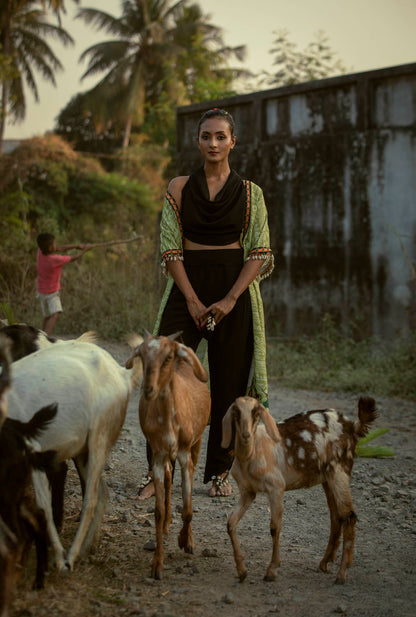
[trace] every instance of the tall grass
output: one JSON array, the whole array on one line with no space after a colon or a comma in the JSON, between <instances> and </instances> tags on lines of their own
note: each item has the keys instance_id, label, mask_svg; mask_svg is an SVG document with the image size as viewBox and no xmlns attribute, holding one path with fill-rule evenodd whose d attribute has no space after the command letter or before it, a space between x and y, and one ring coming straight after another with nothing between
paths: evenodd
<instances>
[{"instance_id":1,"label":"tall grass","mask_svg":"<svg viewBox=\"0 0 416 617\"><path fill-rule=\"evenodd\" d=\"M394 396L416 400L416 331L405 339L401 338L393 342L372 339L356 341L341 334L334 326L330 318L326 317L323 321L322 330L313 338L301 337L295 340L288 340L273 338L268 339L267 348L268 375L270 381L278 381L281 386L297 389L317 389L327 391L345 391L366 392L378 395Z\"/></svg>"},{"instance_id":2,"label":"tall grass","mask_svg":"<svg viewBox=\"0 0 416 617\"><path fill-rule=\"evenodd\" d=\"M76 335L88 330L95 330L100 337L110 340L121 340L132 331L140 331L144 328L152 330L164 283L161 276L153 237L149 236L130 244L114 246L109 249L94 249L63 268L61 279L61 295L63 310L53 334L57 336ZM41 327L43 319L39 302L36 298L36 271L35 260L36 254L33 248L17 262L14 279L9 278L10 284L5 285L0 304L0 317L10 319L10 314L15 322L22 322ZM23 272L27 272L22 283Z\"/></svg>"},{"instance_id":3,"label":"tall grass","mask_svg":"<svg viewBox=\"0 0 416 617\"><path fill-rule=\"evenodd\" d=\"M150 235L139 242L116 246L110 250L94 249L63 269L61 294L64 311L57 324L54 335L76 335L88 330L95 330L101 338L111 340L122 340L132 331L152 330L164 285L158 262L155 239ZM351 391L416 400L416 332L393 342L373 339L356 341L340 333L328 315L323 321L321 329L314 337L291 339L269 337L267 343L268 378L270 382L278 382L280 386L298 389L315 389L327 391ZM0 300L0 317L8 319L10 313L14 320L41 327L42 317L36 294L36 278L35 253L32 247L22 247L18 260L13 254L14 276L0 277L2 292Z\"/></svg>"}]
</instances>

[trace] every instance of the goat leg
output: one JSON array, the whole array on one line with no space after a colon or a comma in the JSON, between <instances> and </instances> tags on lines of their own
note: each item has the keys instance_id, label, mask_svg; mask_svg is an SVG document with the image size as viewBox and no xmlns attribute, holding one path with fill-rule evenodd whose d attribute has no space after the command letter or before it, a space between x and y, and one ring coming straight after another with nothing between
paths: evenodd
<instances>
[{"instance_id":1,"label":"goat leg","mask_svg":"<svg viewBox=\"0 0 416 617\"><path fill-rule=\"evenodd\" d=\"M94 516L80 550L79 557L84 557L91 548L92 552L97 546L99 542L101 528L101 524L108 498L108 489L105 480L101 477L98 487L98 500Z\"/></svg>"},{"instance_id":2,"label":"goat leg","mask_svg":"<svg viewBox=\"0 0 416 617\"><path fill-rule=\"evenodd\" d=\"M46 473L51 486L53 518L55 526L58 532L62 529L64 513L64 490L68 467L66 462L62 461L56 470L48 470Z\"/></svg>"},{"instance_id":3,"label":"goat leg","mask_svg":"<svg viewBox=\"0 0 416 617\"><path fill-rule=\"evenodd\" d=\"M335 582L337 584L344 584L346 580L346 569L351 566L353 561L353 555L355 536L355 526L357 518L354 512L352 510L347 516L343 518L342 524L343 534L343 548L340 568L339 568Z\"/></svg>"},{"instance_id":4,"label":"goat leg","mask_svg":"<svg viewBox=\"0 0 416 617\"><path fill-rule=\"evenodd\" d=\"M244 581L247 575L247 569L244 563L244 556L241 550L236 529L239 522L254 500L255 498L255 493L243 490L241 490L239 502L237 506L230 515L227 522L227 530L233 547L234 557L240 582Z\"/></svg>"},{"instance_id":5,"label":"goat leg","mask_svg":"<svg viewBox=\"0 0 416 617\"><path fill-rule=\"evenodd\" d=\"M336 556L340 542L342 528L334 492L332 486L329 486L328 482L323 482L322 485L324 489L330 514L330 534L327 547L323 558L320 563L319 567L325 574L328 570L328 563L335 561Z\"/></svg>"},{"instance_id":6,"label":"goat leg","mask_svg":"<svg viewBox=\"0 0 416 617\"><path fill-rule=\"evenodd\" d=\"M193 553L194 546L191 523L193 515L192 508L192 494L193 484L194 466L190 455L188 452L184 455L179 455L179 461L181 465L182 487L182 499L183 503L182 512L182 517L183 525L178 537L179 548L184 549L185 552L191 554Z\"/></svg>"},{"instance_id":7,"label":"goat leg","mask_svg":"<svg viewBox=\"0 0 416 617\"><path fill-rule=\"evenodd\" d=\"M48 567L48 539L46 519L43 512L40 511L37 517L37 529L34 530L35 536L35 542L37 559L35 580L33 584L33 589L43 589L44 585L45 573Z\"/></svg>"},{"instance_id":8,"label":"goat leg","mask_svg":"<svg viewBox=\"0 0 416 617\"><path fill-rule=\"evenodd\" d=\"M163 530L165 518L164 474L164 465L155 463L152 470L153 474L155 490L155 516L156 538L156 548L152 566L151 574L154 579L160 580L162 577L164 557L163 536Z\"/></svg>"},{"instance_id":9,"label":"goat leg","mask_svg":"<svg viewBox=\"0 0 416 617\"><path fill-rule=\"evenodd\" d=\"M37 470L33 470L32 475L36 501L39 508L44 511L47 527L48 535L54 551L56 567L61 572L68 569L65 560L65 553L53 520L53 515L51 503L51 494L47 477L43 471Z\"/></svg>"},{"instance_id":10,"label":"goat leg","mask_svg":"<svg viewBox=\"0 0 416 617\"><path fill-rule=\"evenodd\" d=\"M88 462L86 467L85 484L85 494L83 499L80 523L68 554L67 561L68 567L72 570L75 562L80 555L82 549L89 532L90 527L94 524L94 519L97 514L97 509L100 497L107 497L100 489L101 483L101 475L105 465L110 449L110 444L105 442L105 438L103 435L103 442L99 443L89 444L89 451ZM79 471L82 466L79 465Z\"/></svg>"},{"instance_id":11,"label":"goat leg","mask_svg":"<svg viewBox=\"0 0 416 617\"><path fill-rule=\"evenodd\" d=\"M172 465L169 459L165 465L164 481L165 501L165 512L163 526L163 531L164 535L168 536L169 534L170 525L172 520L171 511L171 498L172 476Z\"/></svg>"},{"instance_id":12,"label":"goat leg","mask_svg":"<svg viewBox=\"0 0 416 617\"><path fill-rule=\"evenodd\" d=\"M268 491L269 502L271 511L270 528L270 532L272 539L272 557L264 578L265 581L274 581L277 577L277 569L280 565L279 542L282 523L283 507L283 491L274 486L273 485L272 490Z\"/></svg>"}]
</instances>

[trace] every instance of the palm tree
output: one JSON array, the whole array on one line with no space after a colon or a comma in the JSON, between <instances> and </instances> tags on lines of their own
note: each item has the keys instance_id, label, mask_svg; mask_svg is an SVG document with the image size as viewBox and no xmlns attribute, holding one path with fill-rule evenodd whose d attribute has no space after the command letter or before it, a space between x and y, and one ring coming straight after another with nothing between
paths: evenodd
<instances>
[{"instance_id":1,"label":"palm tree","mask_svg":"<svg viewBox=\"0 0 416 617\"><path fill-rule=\"evenodd\" d=\"M61 12L66 13L65 0L39 0L45 10L47 5L55 14L57 17L59 25L61 26ZM72 0L78 5L80 0Z\"/></svg>"},{"instance_id":2,"label":"palm tree","mask_svg":"<svg viewBox=\"0 0 416 617\"><path fill-rule=\"evenodd\" d=\"M73 44L73 39L63 28L50 24L47 20L46 13L35 0L2 0L0 7L0 46L5 57L10 59L12 76L1 80L0 105L0 153L4 134L6 117L10 116L14 122L18 122L24 119L26 112L25 84L29 89L37 102L39 98L35 75L36 71L46 80L55 85L55 72L64 68L60 62L46 42L46 38L56 38L65 45Z\"/></svg>"},{"instance_id":3,"label":"palm tree","mask_svg":"<svg viewBox=\"0 0 416 617\"><path fill-rule=\"evenodd\" d=\"M113 36L112 39L92 46L83 52L79 60L89 59L87 69L81 78L105 72L105 76L89 93L102 103L103 120L110 114L112 118L124 123L123 149L128 145L133 122L140 127L143 123L146 110L157 103L162 93L168 93L175 104L186 92L199 63L214 78L217 69L227 56L234 53L240 60L244 51L243 47L231 49L223 45L220 29L209 24L197 5L189 5L187 0L180 0L174 3L170 0L122 0L122 17L117 18L99 10L88 8L81 8L76 16Z\"/></svg>"}]
</instances>

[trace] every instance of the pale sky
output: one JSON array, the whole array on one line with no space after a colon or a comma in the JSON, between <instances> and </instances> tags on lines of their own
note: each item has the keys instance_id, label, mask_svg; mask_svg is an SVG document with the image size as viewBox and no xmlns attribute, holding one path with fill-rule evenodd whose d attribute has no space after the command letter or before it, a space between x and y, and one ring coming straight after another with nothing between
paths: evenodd
<instances>
[{"instance_id":1,"label":"pale sky","mask_svg":"<svg viewBox=\"0 0 416 617\"><path fill-rule=\"evenodd\" d=\"M210 15L213 24L222 28L225 42L229 46L246 45L247 51L245 65L254 72L260 73L263 69L272 72L272 57L269 52L275 37L273 33L283 28L288 30L290 39L302 50L315 38L315 34L321 30L327 35L330 46L350 72L359 72L416 62L416 0L349 0L342 2L338 0L254 0L247 4L239 0L197 0L204 13ZM70 50L54 43L53 48L66 70L57 74L57 88L45 83L37 76L40 102L36 103L27 91L27 114L25 122L18 125L6 125L5 139L32 137L53 129L56 117L67 104L72 96L95 85L98 78L85 80L81 84L80 77L87 66L78 62L80 54L89 46L108 37L102 32L97 34L78 20L73 19L78 7L71 0L66 0L67 14L63 20L63 25L75 40L75 45ZM81 6L97 8L116 16L120 16L120 0L81 0Z\"/></svg>"}]
</instances>

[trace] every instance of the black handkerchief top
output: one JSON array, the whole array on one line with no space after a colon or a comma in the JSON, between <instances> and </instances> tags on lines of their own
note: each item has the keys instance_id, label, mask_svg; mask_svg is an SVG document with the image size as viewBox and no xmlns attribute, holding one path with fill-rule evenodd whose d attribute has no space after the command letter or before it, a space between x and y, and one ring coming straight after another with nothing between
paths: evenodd
<instances>
[{"instance_id":1,"label":"black handkerchief top","mask_svg":"<svg viewBox=\"0 0 416 617\"><path fill-rule=\"evenodd\" d=\"M182 198L181 217L184 237L196 243L210 245L227 245L239 240L244 220L246 198L243 181L235 171L231 170L228 179L213 201L210 200L208 187L204 170L202 166L190 175L182 191Z\"/></svg>"}]
</instances>

